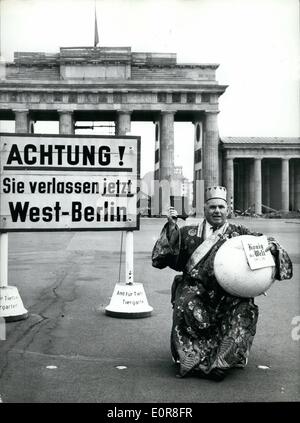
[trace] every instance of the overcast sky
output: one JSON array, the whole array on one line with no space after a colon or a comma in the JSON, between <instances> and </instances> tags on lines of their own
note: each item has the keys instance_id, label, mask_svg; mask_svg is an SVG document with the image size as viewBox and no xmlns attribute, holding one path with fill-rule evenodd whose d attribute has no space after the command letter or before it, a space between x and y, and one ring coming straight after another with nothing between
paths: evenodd
<instances>
[{"instance_id":1,"label":"overcast sky","mask_svg":"<svg viewBox=\"0 0 300 423\"><path fill-rule=\"evenodd\" d=\"M219 83L229 85L227 91L220 99L219 130L221 136L300 136L300 123L299 78L300 64L299 0L96 0L100 46L129 46L134 51L168 52L177 53L177 60L181 63L220 63L217 78ZM33 51L56 52L63 46L92 46L94 38L94 0L1 0L1 61L12 61L14 51ZM175 124L175 165L184 165L184 172L190 179L192 175L193 140L193 129L191 124ZM135 123L131 131L142 136L142 174L153 168L154 130L151 124Z\"/></svg>"}]
</instances>

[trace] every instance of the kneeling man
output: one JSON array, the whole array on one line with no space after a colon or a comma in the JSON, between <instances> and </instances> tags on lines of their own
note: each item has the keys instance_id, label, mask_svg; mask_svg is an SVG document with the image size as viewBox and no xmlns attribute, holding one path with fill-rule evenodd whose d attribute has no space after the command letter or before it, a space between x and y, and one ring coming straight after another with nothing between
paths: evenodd
<instances>
[{"instance_id":1,"label":"kneeling man","mask_svg":"<svg viewBox=\"0 0 300 423\"><path fill-rule=\"evenodd\" d=\"M250 350L256 330L258 315L258 308L253 298L243 298L234 296L224 291L218 283L214 274L214 258L219 248L226 240L235 236L246 235L253 235L258 236L263 234L253 232L241 225L232 224L227 221L228 210L225 187L216 186L208 188L205 193L206 199L204 210L205 219L197 224L179 228L176 223L178 213L171 207L168 219L152 251L152 265L160 269L168 267L184 273L175 277L172 287L173 323L171 334L171 350L174 361L179 364L179 376L183 377L189 374L193 374L219 381L225 377L227 369L235 367L246 367ZM274 238L268 237L269 249L274 257L276 269L275 279L280 280L292 278L292 264L288 255Z\"/></svg>"}]
</instances>

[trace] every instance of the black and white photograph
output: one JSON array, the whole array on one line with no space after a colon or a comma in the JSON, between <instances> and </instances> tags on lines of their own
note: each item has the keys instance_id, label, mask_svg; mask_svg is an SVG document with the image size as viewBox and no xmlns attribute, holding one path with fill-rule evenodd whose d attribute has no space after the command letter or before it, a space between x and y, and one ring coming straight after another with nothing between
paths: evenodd
<instances>
[{"instance_id":1,"label":"black and white photograph","mask_svg":"<svg viewBox=\"0 0 300 423\"><path fill-rule=\"evenodd\" d=\"M97 404L104 422L198 421L202 407L228 405L295 405L299 402L300 382L299 342L300 338L300 82L300 2L291 0L0 0L0 400L1 404Z\"/></svg>"}]
</instances>

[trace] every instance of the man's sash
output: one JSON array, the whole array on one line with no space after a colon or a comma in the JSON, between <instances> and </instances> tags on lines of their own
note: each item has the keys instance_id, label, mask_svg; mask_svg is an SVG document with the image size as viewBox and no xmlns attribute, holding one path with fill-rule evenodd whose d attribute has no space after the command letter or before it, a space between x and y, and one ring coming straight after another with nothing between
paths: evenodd
<instances>
[{"instance_id":1,"label":"man's sash","mask_svg":"<svg viewBox=\"0 0 300 423\"><path fill-rule=\"evenodd\" d=\"M227 229L229 225L227 221L224 225L223 225L218 229L204 241L199 245L190 257L186 265L186 270L189 274L192 270L200 261L212 248L217 242ZM198 233L203 233L204 227L204 222L202 222L201 227L202 228L199 227Z\"/></svg>"}]
</instances>

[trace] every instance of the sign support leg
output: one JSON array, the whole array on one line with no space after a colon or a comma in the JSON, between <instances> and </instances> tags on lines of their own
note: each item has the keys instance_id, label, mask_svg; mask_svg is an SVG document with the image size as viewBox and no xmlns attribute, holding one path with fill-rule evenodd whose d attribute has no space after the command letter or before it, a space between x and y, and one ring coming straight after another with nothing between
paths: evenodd
<instances>
[{"instance_id":1,"label":"sign support leg","mask_svg":"<svg viewBox=\"0 0 300 423\"><path fill-rule=\"evenodd\" d=\"M0 288L7 287L8 283L8 233L6 232L4 233L0 233Z\"/></svg>"},{"instance_id":2,"label":"sign support leg","mask_svg":"<svg viewBox=\"0 0 300 423\"><path fill-rule=\"evenodd\" d=\"M0 317L4 318L8 322L12 321L16 321L24 319L28 317L28 311L25 309L17 288L13 286L8 286L8 234L9 233L5 232L0 234Z\"/></svg>"},{"instance_id":3,"label":"sign support leg","mask_svg":"<svg viewBox=\"0 0 300 423\"><path fill-rule=\"evenodd\" d=\"M133 231L127 231L126 234L126 253L125 251L126 259L126 265L125 269L126 275L126 284L131 285L133 284L134 280L133 258L134 254L134 248Z\"/></svg>"}]
</instances>

